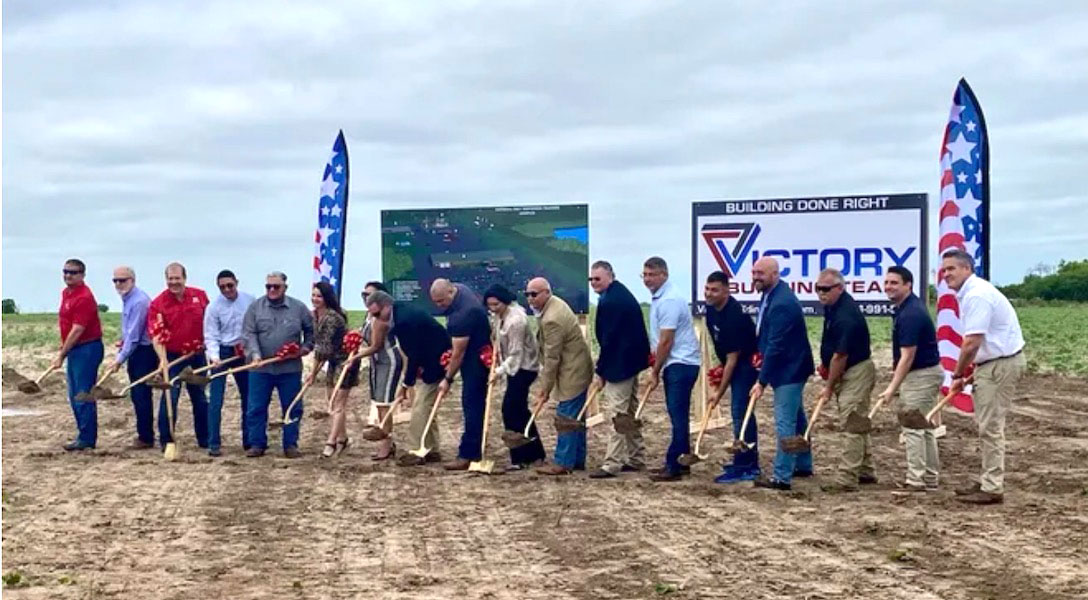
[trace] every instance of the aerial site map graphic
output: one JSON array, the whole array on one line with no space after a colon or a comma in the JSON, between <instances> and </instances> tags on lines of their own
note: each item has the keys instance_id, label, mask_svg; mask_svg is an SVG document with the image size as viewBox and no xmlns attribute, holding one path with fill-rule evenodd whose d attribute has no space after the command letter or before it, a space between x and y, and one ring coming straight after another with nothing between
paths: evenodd
<instances>
[{"instance_id":1,"label":"aerial site map graphic","mask_svg":"<svg viewBox=\"0 0 1088 600\"><path fill-rule=\"evenodd\" d=\"M433 312L435 308L429 301L429 287L436 278L444 278L467 285L480 295L493 283L500 283L518 294L519 302L527 307L523 291L529 278L540 276L550 280L554 294L560 296L578 313L588 313L588 205L574 205L398 210L382 211L382 276L396 300L415 303L419 307Z\"/></svg>"}]
</instances>

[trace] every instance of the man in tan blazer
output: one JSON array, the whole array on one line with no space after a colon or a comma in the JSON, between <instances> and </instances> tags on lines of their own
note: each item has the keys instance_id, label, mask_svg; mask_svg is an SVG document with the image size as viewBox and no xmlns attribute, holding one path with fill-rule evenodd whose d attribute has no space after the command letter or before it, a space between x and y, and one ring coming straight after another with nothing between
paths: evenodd
<instances>
[{"instance_id":1,"label":"man in tan blazer","mask_svg":"<svg viewBox=\"0 0 1088 600\"><path fill-rule=\"evenodd\" d=\"M588 344L582 334L578 319L566 302L552 294L549 282L543 278L534 278L527 284L526 297L538 316L538 339L541 357L537 406L547 402L550 397L557 401L557 414L571 418L576 418L586 400L586 393L593 374L593 364ZM559 434L553 464L538 467L538 473L550 475L566 475L577 469L585 469L586 447L586 433L584 429Z\"/></svg>"}]
</instances>

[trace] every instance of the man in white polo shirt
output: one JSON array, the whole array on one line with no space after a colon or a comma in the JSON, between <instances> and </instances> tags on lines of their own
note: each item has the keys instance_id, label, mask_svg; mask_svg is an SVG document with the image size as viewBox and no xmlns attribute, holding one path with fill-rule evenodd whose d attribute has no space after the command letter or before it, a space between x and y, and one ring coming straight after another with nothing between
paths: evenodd
<instances>
[{"instance_id":1,"label":"man in white polo shirt","mask_svg":"<svg viewBox=\"0 0 1088 600\"><path fill-rule=\"evenodd\" d=\"M959 391L965 384L965 374L970 364L975 363L973 396L981 449L981 475L978 483L956 491L959 500L970 504L995 504L1003 502L1004 485L1005 419L1026 363L1023 350L1025 344L1016 313L1006 297L991 284L974 274L974 260L968 253L957 249L945 253L942 258L941 272L946 283L957 292L964 332L959 358L953 376L952 391Z\"/></svg>"}]
</instances>

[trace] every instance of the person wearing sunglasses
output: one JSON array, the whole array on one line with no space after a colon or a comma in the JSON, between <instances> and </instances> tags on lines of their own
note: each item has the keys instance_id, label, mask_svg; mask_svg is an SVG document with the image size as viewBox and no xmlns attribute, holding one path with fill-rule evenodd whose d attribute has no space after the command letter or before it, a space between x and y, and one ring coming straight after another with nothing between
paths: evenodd
<instances>
[{"instance_id":1,"label":"person wearing sunglasses","mask_svg":"<svg viewBox=\"0 0 1088 600\"><path fill-rule=\"evenodd\" d=\"M757 352L754 364L759 370L758 379L751 389L748 401L757 401L767 386L773 387L776 438L780 441L790 437L803 435L807 424L802 401L805 383L815 371L811 348L808 339L803 309L795 294L781 278L777 260L771 257L762 257L752 265L752 279L755 289L762 293L756 320ZM786 452L778 443L775 457L773 476L754 480L754 487L786 491L791 489L792 477L812 477L812 455L810 451L796 454Z\"/></svg>"},{"instance_id":2,"label":"person wearing sunglasses","mask_svg":"<svg viewBox=\"0 0 1088 600\"><path fill-rule=\"evenodd\" d=\"M130 382L138 380L159 368L159 361L148 332L146 322L151 298L136 285L135 271L130 266L119 266L114 270L112 282L122 301L121 333L122 337L121 346L109 370L115 371L127 363L127 372ZM153 391L148 383L142 383L131 388L129 392L135 415L137 435L129 449L149 449L154 447Z\"/></svg>"},{"instance_id":3,"label":"person wearing sunglasses","mask_svg":"<svg viewBox=\"0 0 1088 600\"><path fill-rule=\"evenodd\" d=\"M637 406L637 375L649 366L649 340L646 330L641 306L627 287L616 279L611 264L603 260L592 263L589 278L590 287L599 295L593 329L600 349L595 370L600 395L602 412L610 424L619 413L634 416ZM604 459L600 467L588 476L594 479L607 479L617 477L622 471L640 471L645 467L644 446L641 430L636 428L626 434L615 431L614 426L609 435Z\"/></svg>"},{"instance_id":4,"label":"person wearing sunglasses","mask_svg":"<svg viewBox=\"0 0 1088 600\"><path fill-rule=\"evenodd\" d=\"M845 426L851 412L863 417L869 413L869 399L875 384L875 366L871 358L870 335L866 320L851 295L844 290L845 283L842 273L836 269L828 268L820 272L815 286L819 301L824 307L824 320L820 351L820 375L826 374L826 381L820 396L822 402L828 402L836 394L839 420L845 438L837 474L833 481L820 487L826 492L832 493L857 491L860 484L873 484L877 482L873 469L869 433L850 433Z\"/></svg>"},{"instance_id":5,"label":"person wearing sunglasses","mask_svg":"<svg viewBox=\"0 0 1088 600\"><path fill-rule=\"evenodd\" d=\"M58 370L67 361L66 369L68 397L75 419L78 431L76 439L63 446L66 451L78 451L95 448L97 440L97 412L96 403L75 400L78 394L90 392L98 376L98 370L103 358L102 331L96 300L91 289L84 283L86 267L81 260L73 258L65 262L62 269L63 279L66 286L62 292L58 320L62 348L50 366Z\"/></svg>"},{"instance_id":6,"label":"person wearing sunglasses","mask_svg":"<svg viewBox=\"0 0 1088 600\"><path fill-rule=\"evenodd\" d=\"M701 359L700 345L696 336L688 300L683 293L670 282L667 263L663 258L655 256L644 261L642 274L643 282L652 297L649 319L650 331L650 346L656 355L650 374L650 386L655 387L663 379L666 408L671 422L672 437L666 453L664 466L650 475L650 480L660 482L671 482L680 480L689 473L690 467L678 463L679 456L690 453L690 414L691 394L699 375Z\"/></svg>"},{"instance_id":7,"label":"person wearing sunglasses","mask_svg":"<svg viewBox=\"0 0 1088 600\"><path fill-rule=\"evenodd\" d=\"M467 470L472 461L480 460L488 374L488 370L480 359L480 353L484 346L490 344L491 330L486 310L481 299L466 285L439 278L434 281L430 289L431 300L447 318L447 329L452 339L452 350L445 379L439 384L438 392L445 396L458 371L462 377L462 405L464 430L456 459L443 465L446 470L456 471Z\"/></svg>"},{"instance_id":8,"label":"person wearing sunglasses","mask_svg":"<svg viewBox=\"0 0 1088 600\"><path fill-rule=\"evenodd\" d=\"M274 357L279 349L288 343L299 343L300 352L295 356L250 370L246 417L250 447L245 456L252 458L260 457L266 452L268 443L267 435L268 411L274 389L278 394L282 410L286 410L302 387L302 358L314 349L314 323L312 314L304 303L287 295L287 276L278 270L267 274L265 288L266 294L250 303L243 320L243 335L246 357L252 362ZM284 415L293 422L282 427L282 442L285 458L301 458L298 443L304 404L300 400L291 415Z\"/></svg>"},{"instance_id":9,"label":"person wearing sunglasses","mask_svg":"<svg viewBox=\"0 0 1088 600\"><path fill-rule=\"evenodd\" d=\"M223 361L234 357L243 346L242 329L244 316L249 306L254 300L253 296L239 289L237 277L231 270L224 269L217 274L216 281L220 294L207 308L203 323L206 357L212 366L213 375L238 364L219 366ZM208 452L211 457L221 456L221 433L222 411L228 376L215 378L210 384L210 397L208 415ZM249 376L246 371L232 374L240 396L241 436L243 451L249 449L246 414Z\"/></svg>"},{"instance_id":10,"label":"person wearing sunglasses","mask_svg":"<svg viewBox=\"0 0 1088 600\"><path fill-rule=\"evenodd\" d=\"M164 344L152 336L153 345L164 348L167 360L171 362L190 352L192 348L204 345L203 323L205 310L209 303L208 297L202 289L186 286L187 276L185 267L181 263L171 262L164 270L167 288L151 301L147 318L149 334L160 320L170 334ZM208 445L208 406L203 386L186 383L172 386L169 394L173 409L173 417L176 425L181 388L184 384L192 406L194 433L199 447L206 449ZM167 394L164 390L160 397L158 422L160 442L163 448L173 440L171 436L171 424L167 418L166 401ZM202 368L206 363L204 352L197 352L191 357L172 366L169 371L169 376L174 379L186 366L195 369Z\"/></svg>"},{"instance_id":11,"label":"person wearing sunglasses","mask_svg":"<svg viewBox=\"0 0 1088 600\"><path fill-rule=\"evenodd\" d=\"M578 319L566 302L553 294L549 282L538 276L527 283L525 295L538 317L537 339L541 363L538 394L534 407L535 412L550 399L557 401L556 414L575 419L585 402L588 388L593 376L593 364L588 344L583 336ZM572 431L558 434L552 464L540 466L535 471L541 474L554 476L567 475L576 470L585 470L586 451L586 429L582 428Z\"/></svg>"}]
</instances>

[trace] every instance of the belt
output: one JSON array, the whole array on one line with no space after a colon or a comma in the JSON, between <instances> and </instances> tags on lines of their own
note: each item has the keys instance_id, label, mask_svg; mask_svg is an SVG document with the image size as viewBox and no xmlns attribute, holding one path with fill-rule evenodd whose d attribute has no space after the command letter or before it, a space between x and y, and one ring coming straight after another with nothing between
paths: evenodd
<instances>
[{"instance_id":1,"label":"belt","mask_svg":"<svg viewBox=\"0 0 1088 600\"><path fill-rule=\"evenodd\" d=\"M1019 355L1023 352L1023 348L1012 354L999 357L976 363L976 368L994 361L1003 359L1012 358Z\"/></svg>"}]
</instances>

